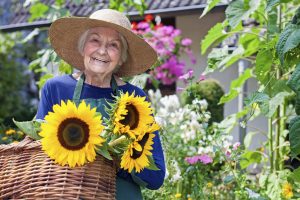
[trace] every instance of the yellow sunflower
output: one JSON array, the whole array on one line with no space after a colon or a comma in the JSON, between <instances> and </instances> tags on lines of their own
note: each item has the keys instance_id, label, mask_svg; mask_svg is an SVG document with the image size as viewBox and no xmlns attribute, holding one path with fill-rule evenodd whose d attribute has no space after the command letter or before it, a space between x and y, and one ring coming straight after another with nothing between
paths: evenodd
<instances>
[{"instance_id":1,"label":"yellow sunflower","mask_svg":"<svg viewBox=\"0 0 300 200\"><path fill-rule=\"evenodd\" d=\"M74 102L68 100L67 103L61 100L61 105L57 104L53 106L53 112L49 112L45 118L45 122L41 124L41 131L39 135L44 138L41 139L42 148L48 155L51 158L57 163L63 166L67 164L71 167L81 166L88 161L93 162L96 157L95 149L98 144L100 147L105 140L99 136L104 128L100 115L96 115L96 108L91 109L83 100L77 108Z\"/></svg>"},{"instance_id":2,"label":"yellow sunflower","mask_svg":"<svg viewBox=\"0 0 300 200\"><path fill-rule=\"evenodd\" d=\"M116 109L114 113L113 120L114 129L113 132L122 134L124 133L128 134L132 138L134 138L142 132L145 126L154 122L154 119L152 115L152 110L148 101L146 101L145 97L134 96L134 93L130 95L126 91L126 93L121 95L118 99L116 105Z\"/></svg>"},{"instance_id":3,"label":"yellow sunflower","mask_svg":"<svg viewBox=\"0 0 300 200\"><path fill-rule=\"evenodd\" d=\"M132 143L128 145L127 149L124 153L121 159L121 168L122 168L129 171L129 173L134 169L138 173L146 167L149 166L149 161L148 156L150 156L153 154L150 152L153 148L152 145L154 144L153 139L155 136L153 132L160 129L159 125L155 123L150 126L145 126L143 131Z\"/></svg>"}]
</instances>

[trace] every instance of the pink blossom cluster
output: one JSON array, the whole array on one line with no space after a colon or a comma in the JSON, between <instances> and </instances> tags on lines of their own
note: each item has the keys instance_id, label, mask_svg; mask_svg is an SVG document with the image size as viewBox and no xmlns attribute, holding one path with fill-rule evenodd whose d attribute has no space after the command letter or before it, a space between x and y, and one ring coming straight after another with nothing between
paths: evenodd
<instances>
[{"instance_id":1,"label":"pink blossom cluster","mask_svg":"<svg viewBox=\"0 0 300 200\"><path fill-rule=\"evenodd\" d=\"M185 160L187 162L190 164L195 164L199 162L200 162L206 165L207 164L212 163L213 161L213 160L210 156L206 154L201 154L203 155L198 155L190 157L186 157Z\"/></svg>"},{"instance_id":2,"label":"pink blossom cluster","mask_svg":"<svg viewBox=\"0 0 300 200\"><path fill-rule=\"evenodd\" d=\"M197 62L194 56L190 47L192 43L192 40L188 38L183 38L181 35L181 31L169 25L169 26L161 24L155 25L152 24L153 16L151 15L146 15L145 20L138 23L133 23L132 28L135 33L142 36L156 51L159 57L159 61L161 62L161 65L157 67L151 72L154 77L162 83L166 85L170 85L178 80L179 77L183 75L185 70L186 64L179 60L179 56L183 53L187 54L194 65Z\"/></svg>"}]
</instances>

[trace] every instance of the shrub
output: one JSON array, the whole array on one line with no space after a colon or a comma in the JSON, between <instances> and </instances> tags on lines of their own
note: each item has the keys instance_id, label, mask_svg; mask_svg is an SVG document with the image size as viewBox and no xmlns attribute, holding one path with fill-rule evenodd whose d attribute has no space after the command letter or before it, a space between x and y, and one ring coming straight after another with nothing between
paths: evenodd
<instances>
[{"instance_id":1,"label":"shrub","mask_svg":"<svg viewBox=\"0 0 300 200\"><path fill-rule=\"evenodd\" d=\"M181 96L183 104L191 104L194 99L196 98L200 99L204 99L207 101L208 105L208 110L211 114L211 118L209 122L210 125L213 122L219 122L223 120L224 118L224 105L222 104L218 104L221 98L224 94L224 91L220 85L216 80L212 79L209 79L201 81L194 83L193 83L187 87L186 88L183 92Z\"/></svg>"}]
</instances>

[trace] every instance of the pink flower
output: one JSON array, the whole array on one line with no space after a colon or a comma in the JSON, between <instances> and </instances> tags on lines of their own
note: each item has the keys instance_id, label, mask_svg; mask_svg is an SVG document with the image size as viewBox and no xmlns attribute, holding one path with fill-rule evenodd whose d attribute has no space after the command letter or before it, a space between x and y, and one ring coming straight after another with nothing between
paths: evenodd
<instances>
[{"instance_id":1,"label":"pink flower","mask_svg":"<svg viewBox=\"0 0 300 200\"><path fill-rule=\"evenodd\" d=\"M237 142L233 144L233 150L237 150L240 145L240 142Z\"/></svg>"},{"instance_id":2,"label":"pink flower","mask_svg":"<svg viewBox=\"0 0 300 200\"><path fill-rule=\"evenodd\" d=\"M172 26L168 26L161 24L157 26L153 26L152 22L154 17L149 15L145 16L145 20L138 23L132 23L133 32L139 35L145 39L149 45L155 49L157 53L162 64L154 69L152 73L156 79L160 81L163 84L170 85L177 81L179 77L183 75L185 66L185 63L180 61L179 57L184 53L189 56L192 64L196 64L196 60L190 48L192 41L191 39L187 38L182 39L181 32L180 30L175 28Z\"/></svg>"},{"instance_id":3,"label":"pink flower","mask_svg":"<svg viewBox=\"0 0 300 200\"><path fill-rule=\"evenodd\" d=\"M205 154L204 154L202 155L201 155L199 159L200 159L200 161L204 164L208 164L213 162L213 159L209 156Z\"/></svg>"},{"instance_id":4,"label":"pink flower","mask_svg":"<svg viewBox=\"0 0 300 200\"><path fill-rule=\"evenodd\" d=\"M140 22L137 24L137 28L140 29L144 29L144 30L150 27L149 23L147 22Z\"/></svg>"},{"instance_id":5,"label":"pink flower","mask_svg":"<svg viewBox=\"0 0 300 200\"><path fill-rule=\"evenodd\" d=\"M181 42L182 45L185 46L190 46L192 44L192 40L188 38L184 38Z\"/></svg>"},{"instance_id":6,"label":"pink flower","mask_svg":"<svg viewBox=\"0 0 300 200\"><path fill-rule=\"evenodd\" d=\"M205 75L201 74L199 78L199 81L205 80L206 79Z\"/></svg>"},{"instance_id":7,"label":"pink flower","mask_svg":"<svg viewBox=\"0 0 300 200\"><path fill-rule=\"evenodd\" d=\"M192 78L193 74L193 70L191 69L189 69L188 72L180 76L179 75L179 79L184 80L188 80Z\"/></svg>"},{"instance_id":8,"label":"pink flower","mask_svg":"<svg viewBox=\"0 0 300 200\"><path fill-rule=\"evenodd\" d=\"M201 163L205 164L205 165L213 162L213 160L210 156L206 154L201 154L203 155L198 155L191 157L186 157L185 160L187 162L190 164L195 164L200 161Z\"/></svg>"}]
</instances>

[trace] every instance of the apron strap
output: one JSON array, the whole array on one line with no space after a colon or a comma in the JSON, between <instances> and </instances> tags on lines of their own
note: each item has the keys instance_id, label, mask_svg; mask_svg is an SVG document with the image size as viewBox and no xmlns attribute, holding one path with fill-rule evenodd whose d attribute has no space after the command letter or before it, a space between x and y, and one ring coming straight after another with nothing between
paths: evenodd
<instances>
[{"instance_id":1,"label":"apron strap","mask_svg":"<svg viewBox=\"0 0 300 200\"><path fill-rule=\"evenodd\" d=\"M83 86L85 80L85 76L83 72L76 84L75 90L73 96L73 100L78 100L80 99ZM113 95L116 96L118 96L120 94L117 83L115 79L114 75L112 75L110 83L110 85L113 91Z\"/></svg>"},{"instance_id":2,"label":"apron strap","mask_svg":"<svg viewBox=\"0 0 300 200\"><path fill-rule=\"evenodd\" d=\"M113 95L115 96L119 96L120 94L117 83L113 74L110 82L110 85L113 91Z\"/></svg>"}]
</instances>

